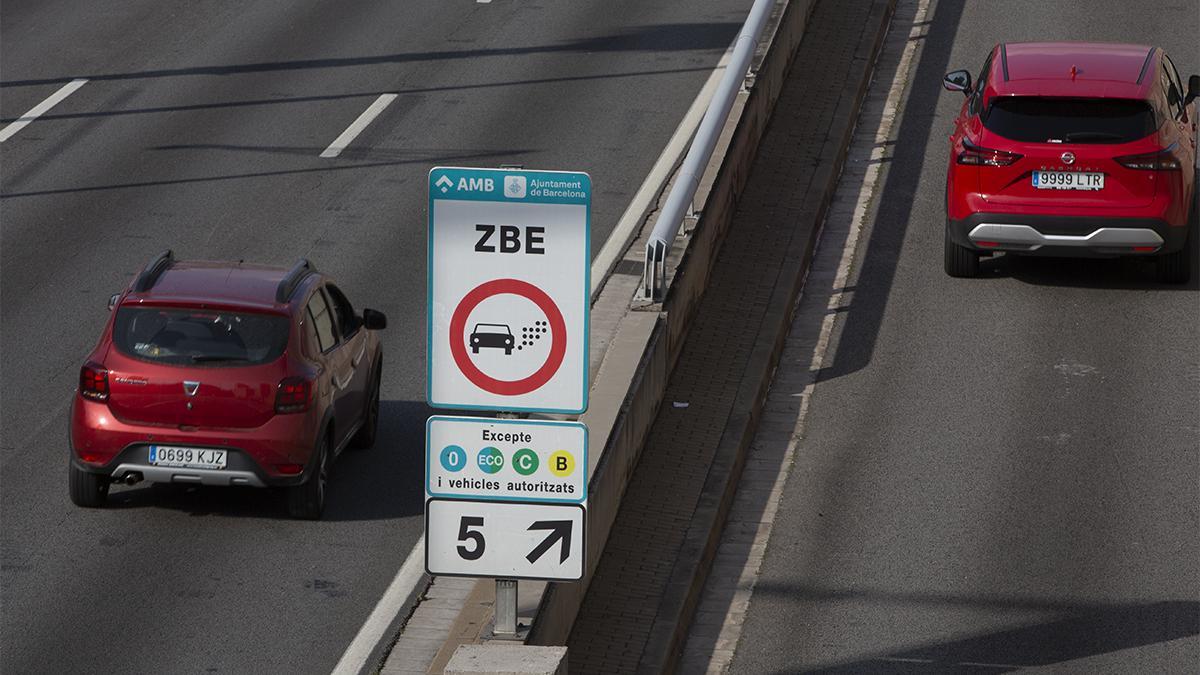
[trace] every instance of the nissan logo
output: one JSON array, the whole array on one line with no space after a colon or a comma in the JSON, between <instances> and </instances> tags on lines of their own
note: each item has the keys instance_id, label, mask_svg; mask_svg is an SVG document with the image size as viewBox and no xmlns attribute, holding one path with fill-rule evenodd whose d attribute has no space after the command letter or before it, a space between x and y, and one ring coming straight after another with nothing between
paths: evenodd
<instances>
[{"instance_id":1,"label":"nissan logo","mask_svg":"<svg viewBox=\"0 0 1200 675\"><path fill-rule=\"evenodd\" d=\"M1064 152L1061 156L1061 160L1067 165L1073 164L1076 158L1074 154L1068 151L1069 152Z\"/></svg>"}]
</instances>

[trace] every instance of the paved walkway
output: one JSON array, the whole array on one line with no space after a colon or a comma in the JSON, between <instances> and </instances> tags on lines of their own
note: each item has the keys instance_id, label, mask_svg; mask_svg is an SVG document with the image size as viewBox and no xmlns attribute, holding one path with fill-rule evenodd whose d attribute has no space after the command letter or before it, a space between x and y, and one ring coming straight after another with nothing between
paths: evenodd
<instances>
[{"instance_id":1,"label":"paved walkway","mask_svg":"<svg viewBox=\"0 0 1200 675\"><path fill-rule=\"evenodd\" d=\"M820 167L831 131L854 91L831 85L853 79L850 74L861 71L861 43L874 41L880 27L868 21L877 3L819 0L766 134L728 238L723 244L706 293L694 319L653 428L568 643L571 673L609 673L657 670L662 664L661 645L651 645L649 639L698 504L720 439L726 429L753 352L763 337L769 302L795 237L810 237L821 207L812 197L816 181L829 180Z\"/></svg>"}]
</instances>

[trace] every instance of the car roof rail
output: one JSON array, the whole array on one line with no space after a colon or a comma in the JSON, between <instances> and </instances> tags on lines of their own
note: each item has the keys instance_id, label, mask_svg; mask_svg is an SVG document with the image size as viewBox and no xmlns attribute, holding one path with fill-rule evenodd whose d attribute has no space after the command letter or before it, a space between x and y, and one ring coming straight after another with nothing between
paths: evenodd
<instances>
[{"instance_id":1,"label":"car roof rail","mask_svg":"<svg viewBox=\"0 0 1200 675\"><path fill-rule=\"evenodd\" d=\"M157 281L163 272L175 262L175 258L172 249L166 249L146 265L135 280L133 286L133 291L139 293L149 291Z\"/></svg>"},{"instance_id":2,"label":"car roof rail","mask_svg":"<svg viewBox=\"0 0 1200 675\"><path fill-rule=\"evenodd\" d=\"M304 279L311 274L315 274L317 270L307 258L301 258L296 263L288 272L278 285L275 298L277 303L287 303L296 290Z\"/></svg>"}]
</instances>

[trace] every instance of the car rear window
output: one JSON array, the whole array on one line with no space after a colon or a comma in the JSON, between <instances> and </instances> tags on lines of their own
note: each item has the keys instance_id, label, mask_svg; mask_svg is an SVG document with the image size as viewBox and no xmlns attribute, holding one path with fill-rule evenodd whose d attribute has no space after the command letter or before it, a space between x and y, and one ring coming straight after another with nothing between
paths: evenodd
<instances>
[{"instance_id":1,"label":"car rear window","mask_svg":"<svg viewBox=\"0 0 1200 675\"><path fill-rule=\"evenodd\" d=\"M984 120L984 126L991 131L1008 139L1026 142L1124 143L1143 138L1154 132L1157 127L1153 110L1145 101L1120 99L1060 99L1033 97L997 97L993 101Z\"/></svg>"},{"instance_id":2,"label":"car rear window","mask_svg":"<svg viewBox=\"0 0 1200 675\"><path fill-rule=\"evenodd\" d=\"M264 364L279 358L287 345L290 322L287 317L267 314L228 312L179 308L139 307L120 307L117 312L114 327L114 343L122 353L140 359L167 364L229 366L238 366Z\"/></svg>"}]
</instances>

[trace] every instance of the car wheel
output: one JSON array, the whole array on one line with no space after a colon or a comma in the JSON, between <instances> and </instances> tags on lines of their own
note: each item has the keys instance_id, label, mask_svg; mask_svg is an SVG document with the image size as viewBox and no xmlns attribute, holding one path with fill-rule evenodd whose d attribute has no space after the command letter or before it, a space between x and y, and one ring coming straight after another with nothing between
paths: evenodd
<instances>
[{"instance_id":1,"label":"car wheel","mask_svg":"<svg viewBox=\"0 0 1200 675\"><path fill-rule=\"evenodd\" d=\"M91 473L78 468L73 463L69 467L69 490L71 501L79 507L96 508L101 507L105 504L109 489L110 482L108 477L104 475Z\"/></svg>"},{"instance_id":2,"label":"car wheel","mask_svg":"<svg viewBox=\"0 0 1200 675\"><path fill-rule=\"evenodd\" d=\"M314 464L314 469L309 477L302 484L288 488L288 508L289 514L292 518L309 520L316 520L320 518L324 509L330 465L329 439L328 434L324 434L316 449L318 454Z\"/></svg>"},{"instance_id":3,"label":"car wheel","mask_svg":"<svg viewBox=\"0 0 1200 675\"><path fill-rule=\"evenodd\" d=\"M381 363L376 368L365 411L363 425L356 433L351 442L352 447L363 449L371 448L376 440L380 406L381 368Z\"/></svg>"},{"instance_id":4,"label":"car wheel","mask_svg":"<svg viewBox=\"0 0 1200 675\"><path fill-rule=\"evenodd\" d=\"M947 229L945 234L944 251L944 267L946 274L952 277L963 278L970 278L978 276L979 270L979 255L973 250L960 246L953 242Z\"/></svg>"}]
</instances>

